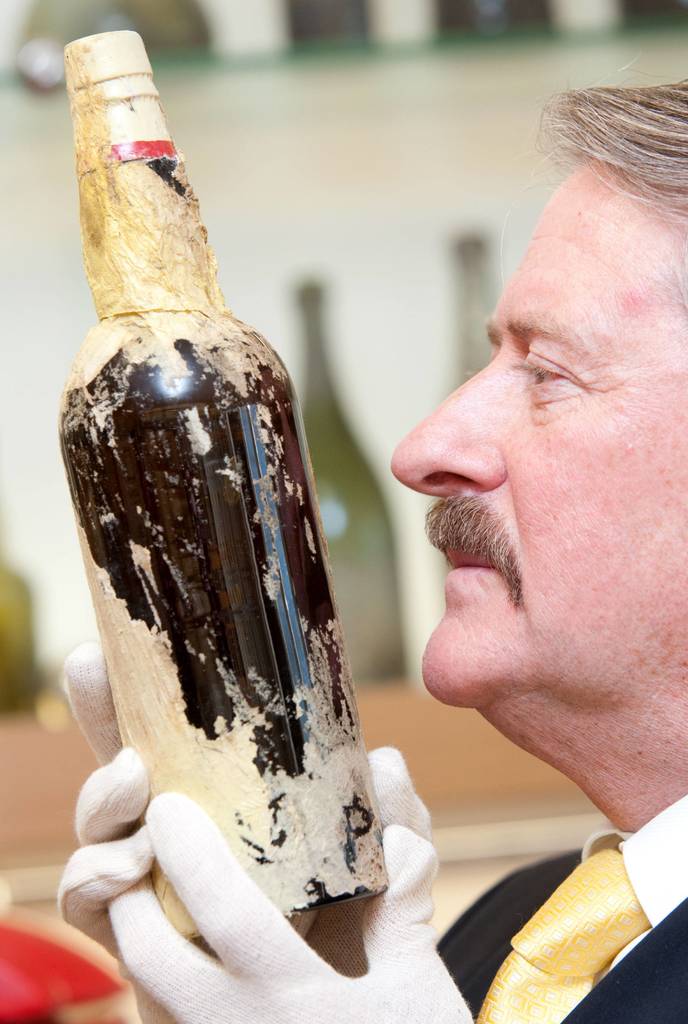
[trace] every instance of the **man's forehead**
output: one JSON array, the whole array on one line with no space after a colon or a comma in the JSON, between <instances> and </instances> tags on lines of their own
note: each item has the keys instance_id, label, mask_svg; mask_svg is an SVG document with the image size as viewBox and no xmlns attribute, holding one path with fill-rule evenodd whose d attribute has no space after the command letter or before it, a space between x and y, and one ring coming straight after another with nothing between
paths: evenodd
<instances>
[{"instance_id":1,"label":"man's forehead","mask_svg":"<svg viewBox=\"0 0 688 1024\"><path fill-rule=\"evenodd\" d=\"M642 282L637 289L631 281L624 282L617 275L607 275L583 254L573 261L564 258L555 248L549 256L542 251L542 259L525 260L506 286L495 311L488 321L487 329L491 342L499 344L506 335L527 348L536 339L551 341L571 341L618 330L618 323L629 297L635 297L634 315L639 316L645 312L648 302L648 290Z\"/></svg>"},{"instance_id":2,"label":"man's forehead","mask_svg":"<svg viewBox=\"0 0 688 1024\"><path fill-rule=\"evenodd\" d=\"M620 318L655 316L660 309L682 303L683 293L679 275L683 272L684 232L663 221L635 200L608 186L592 169L581 169L571 176L552 197L536 227L521 265L507 284L491 323L491 333L509 331L522 341L529 335L552 336L577 324L581 329L611 330Z\"/></svg>"},{"instance_id":3,"label":"man's forehead","mask_svg":"<svg viewBox=\"0 0 688 1024\"><path fill-rule=\"evenodd\" d=\"M595 356L599 354L601 340L619 332L610 321L606 319L598 308L591 308L578 312L550 308L531 307L529 311L516 312L512 315L500 316L498 312L488 319L486 326L487 334L491 344L499 348L507 338L527 350L534 343L545 340L564 350L586 350Z\"/></svg>"}]
</instances>

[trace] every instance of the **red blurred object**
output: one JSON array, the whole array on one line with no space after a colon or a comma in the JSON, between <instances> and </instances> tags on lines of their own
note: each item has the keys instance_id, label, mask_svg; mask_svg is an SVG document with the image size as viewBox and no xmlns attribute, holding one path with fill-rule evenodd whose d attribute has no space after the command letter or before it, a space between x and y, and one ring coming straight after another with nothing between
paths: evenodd
<instances>
[{"instance_id":1,"label":"red blurred object","mask_svg":"<svg viewBox=\"0 0 688 1024\"><path fill-rule=\"evenodd\" d=\"M42 934L25 921L7 917L0 921L0 1024L41 1024L48 1021L69 1021L70 1009L80 1008L80 1022L107 1022L111 1024L125 1020L124 1013L118 1014L117 1005L126 991L124 982L92 960L80 950L73 949L52 935ZM84 1016L90 1003L93 1008L93 1016Z\"/></svg>"}]
</instances>

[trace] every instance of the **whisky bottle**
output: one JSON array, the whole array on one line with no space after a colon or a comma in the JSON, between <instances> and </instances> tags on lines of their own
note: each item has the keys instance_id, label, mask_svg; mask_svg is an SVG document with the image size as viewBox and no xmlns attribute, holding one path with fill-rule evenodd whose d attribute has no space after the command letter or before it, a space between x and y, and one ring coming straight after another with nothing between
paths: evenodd
<instances>
[{"instance_id":1,"label":"whisky bottle","mask_svg":"<svg viewBox=\"0 0 688 1024\"><path fill-rule=\"evenodd\" d=\"M181 157L170 136L142 42L135 33L118 31L80 39L65 48L66 76L74 125L84 261L99 319L76 358L64 392L61 413L62 445L84 558L124 743L136 748L147 765L154 794L171 790L188 794L210 813L246 870L285 914L380 891L385 883L380 830L331 580L298 407L285 367L266 341L227 310L216 281L216 266ZM167 914L183 932L193 932L167 882L158 873L155 886Z\"/></svg>"},{"instance_id":2,"label":"whisky bottle","mask_svg":"<svg viewBox=\"0 0 688 1024\"><path fill-rule=\"evenodd\" d=\"M306 380L303 408L306 433L347 647L350 651L353 676L357 684L401 679L403 675L403 658L394 543L390 519L380 486L347 421L333 379L330 357L326 346L325 289L317 281L303 283L297 291L306 351Z\"/></svg>"}]
</instances>

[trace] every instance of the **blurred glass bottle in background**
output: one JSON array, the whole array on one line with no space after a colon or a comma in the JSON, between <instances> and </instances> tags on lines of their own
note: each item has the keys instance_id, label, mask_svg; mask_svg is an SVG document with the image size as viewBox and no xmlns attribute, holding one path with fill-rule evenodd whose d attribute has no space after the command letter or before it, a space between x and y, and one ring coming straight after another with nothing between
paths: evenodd
<instances>
[{"instance_id":1,"label":"blurred glass bottle in background","mask_svg":"<svg viewBox=\"0 0 688 1024\"><path fill-rule=\"evenodd\" d=\"M459 363L457 379L453 387L458 387L487 364L490 358L490 347L486 331L486 321L491 312L495 297L495 292L490 243L485 235L475 232L468 232L451 239L451 256L454 266L457 318L457 347Z\"/></svg>"},{"instance_id":2,"label":"blurred glass bottle in background","mask_svg":"<svg viewBox=\"0 0 688 1024\"><path fill-rule=\"evenodd\" d=\"M436 0L436 5L438 28L440 32L456 32L490 36L526 29L545 29L549 27L551 19L548 0Z\"/></svg>"},{"instance_id":3,"label":"blurred glass bottle in background","mask_svg":"<svg viewBox=\"0 0 688 1024\"><path fill-rule=\"evenodd\" d=\"M288 22L292 41L296 43L364 43L368 34L368 12L366 0L288 0L287 5Z\"/></svg>"},{"instance_id":4,"label":"blurred glass bottle in background","mask_svg":"<svg viewBox=\"0 0 688 1024\"><path fill-rule=\"evenodd\" d=\"M135 30L143 37L149 52L154 54L167 53L189 55L208 51L210 46L210 29L202 4L195 0L34 0L26 4L27 12L16 60L17 70L23 81L34 90L47 92L60 86L64 78L64 63L63 50L66 43L73 39L103 32L119 30Z\"/></svg>"},{"instance_id":5,"label":"blurred glass bottle in background","mask_svg":"<svg viewBox=\"0 0 688 1024\"><path fill-rule=\"evenodd\" d=\"M4 552L0 543L0 714L33 709L38 685L34 649L32 602L29 586L23 578L7 564Z\"/></svg>"},{"instance_id":6,"label":"blurred glass bottle in background","mask_svg":"<svg viewBox=\"0 0 688 1024\"><path fill-rule=\"evenodd\" d=\"M328 544L337 598L355 682L362 683L399 679L404 675L403 652L394 545L391 524L380 486L347 423L334 386L327 354L324 315L324 288L320 283L311 281L297 287L297 299L302 321L306 352L306 378L303 406L304 421L314 472L324 530Z\"/></svg>"}]
</instances>

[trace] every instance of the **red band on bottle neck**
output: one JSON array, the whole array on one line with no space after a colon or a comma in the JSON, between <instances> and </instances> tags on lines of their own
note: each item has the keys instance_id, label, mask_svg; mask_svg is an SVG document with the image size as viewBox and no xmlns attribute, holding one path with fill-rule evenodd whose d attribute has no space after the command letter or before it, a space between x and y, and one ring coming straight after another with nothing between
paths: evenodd
<instances>
[{"instance_id":1,"label":"red band on bottle neck","mask_svg":"<svg viewBox=\"0 0 688 1024\"><path fill-rule=\"evenodd\" d=\"M176 153L173 143L169 140L147 140L143 141L124 142L112 145L110 155L112 159L124 162L142 159L154 159L164 157L176 158Z\"/></svg>"}]
</instances>

